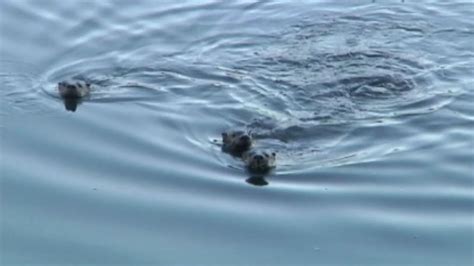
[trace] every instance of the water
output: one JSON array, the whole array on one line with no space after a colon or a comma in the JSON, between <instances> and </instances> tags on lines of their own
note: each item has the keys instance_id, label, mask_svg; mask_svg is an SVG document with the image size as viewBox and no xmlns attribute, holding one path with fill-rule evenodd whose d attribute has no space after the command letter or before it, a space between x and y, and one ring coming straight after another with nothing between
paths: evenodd
<instances>
[{"instance_id":1,"label":"water","mask_svg":"<svg viewBox=\"0 0 474 266\"><path fill-rule=\"evenodd\" d=\"M174 265L472 265L474 258L473 171L474 161L474 67L474 4L469 1L383 1L215 2L195 1L183 2L75 1L4 1L0 1L1 165L1 264ZM250 129L256 138L256 146L277 151L277 168L265 177L251 177L240 160L222 152L219 144L221 131L234 128ZM80 78L93 83L91 95L69 113L57 95L56 83L68 78Z\"/></svg>"}]
</instances>

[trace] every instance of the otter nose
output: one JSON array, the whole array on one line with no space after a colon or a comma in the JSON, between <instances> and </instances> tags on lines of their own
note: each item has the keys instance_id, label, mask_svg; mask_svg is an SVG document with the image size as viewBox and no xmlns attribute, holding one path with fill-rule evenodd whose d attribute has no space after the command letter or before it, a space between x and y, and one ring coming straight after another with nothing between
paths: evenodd
<instances>
[{"instance_id":1,"label":"otter nose","mask_svg":"<svg viewBox=\"0 0 474 266\"><path fill-rule=\"evenodd\" d=\"M240 141L241 145L248 146L251 144L251 140L249 136L248 135L244 135L239 138L239 143Z\"/></svg>"},{"instance_id":2,"label":"otter nose","mask_svg":"<svg viewBox=\"0 0 474 266\"><path fill-rule=\"evenodd\" d=\"M250 141L250 137L248 135L244 135L240 137L240 140L245 142L249 142Z\"/></svg>"},{"instance_id":3,"label":"otter nose","mask_svg":"<svg viewBox=\"0 0 474 266\"><path fill-rule=\"evenodd\" d=\"M262 161L263 160L263 156L261 155L255 155L254 157L256 161Z\"/></svg>"}]
</instances>

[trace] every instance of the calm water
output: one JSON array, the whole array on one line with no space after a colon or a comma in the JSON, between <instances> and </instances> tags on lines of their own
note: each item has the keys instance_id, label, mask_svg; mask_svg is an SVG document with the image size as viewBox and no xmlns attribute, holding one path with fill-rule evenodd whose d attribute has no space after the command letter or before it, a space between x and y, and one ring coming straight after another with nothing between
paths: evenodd
<instances>
[{"instance_id":1,"label":"calm water","mask_svg":"<svg viewBox=\"0 0 474 266\"><path fill-rule=\"evenodd\" d=\"M27 1L5 0L0 2L0 61L1 105L0 110L1 264L91 265L472 265L474 257L474 47L474 3L467 1L337 1L259 2L241 1L137 2L127 1ZM253 131L257 146L277 151L277 168L266 177L250 177L240 160L220 151L220 133L234 127ZM93 83L92 93L72 113L66 110L55 89L58 81L73 77Z\"/></svg>"}]
</instances>

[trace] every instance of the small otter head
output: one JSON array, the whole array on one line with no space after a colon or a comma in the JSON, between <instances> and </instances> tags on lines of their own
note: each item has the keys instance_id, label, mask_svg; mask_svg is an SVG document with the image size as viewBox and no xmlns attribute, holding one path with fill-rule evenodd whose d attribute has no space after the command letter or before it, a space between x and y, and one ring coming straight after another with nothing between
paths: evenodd
<instances>
[{"instance_id":1,"label":"small otter head","mask_svg":"<svg viewBox=\"0 0 474 266\"><path fill-rule=\"evenodd\" d=\"M81 98L85 96L89 93L90 89L90 84L83 81L63 81L58 83L58 89L59 93L62 98Z\"/></svg>"},{"instance_id":2,"label":"small otter head","mask_svg":"<svg viewBox=\"0 0 474 266\"><path fill-rule=\"evenodd\" d=\"M226 132L222 133L223 147L223 149L229 152L234 153L241 153L247 151L252 145L252 138L249 133L248 133L244 131L233 131L229 132Z\"/></svg>"},{"instance_id":3,"label":"small otter head","mask_svg":"<svg viewBox=\"0 0 474 266\"><path fill-rule=\"evenodd\" d=\"M244 153L243 158L244 162L245 162L247 167L250 171L257 172L265 172L269 170L274 167L275 167L276 153L275 152L271 152L256 150L255 150Z\"/></svg>"}]
</instances>

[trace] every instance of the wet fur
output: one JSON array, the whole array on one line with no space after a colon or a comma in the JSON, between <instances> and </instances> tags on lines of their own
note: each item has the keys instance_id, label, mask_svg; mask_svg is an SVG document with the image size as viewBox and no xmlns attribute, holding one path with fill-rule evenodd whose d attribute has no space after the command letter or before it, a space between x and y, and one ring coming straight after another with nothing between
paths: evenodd
<instances>
[{"instance_id":1,"label":"wet fur","mask_svg":"<svg viewBox=\"0 0 474 266\"><path fill-rule=\"evenodd\" d=\"M236 156L240 156L251 148L253 140L250 134L244 131L227 131L229 132L224 132L222 133L223 151L231 154Z\"/></svg>"},{"instance_id":2,"label":"wet fur","mask_svg":"<svg viewBox=\"0 0 474 266\"><path fill-rule=\"evenodd\" d=\"M89 94L91 85L86 82L78 80L70 80L66 81L58 82L58 91L61 98L63 99L66 110L74 112L76 111L77 107L81 102L83 98Z\"/></svg>"},{"instance_id":3,"label":"wet fur","mask_svg":"<svg viewBox=\"0 0 474 266\"><path fill-rule=\"evenodd\" d=\"M256 172L263 173L268 171L275 167L276 159L276 153L258 149L254 149L245 152L242 154L242 158L245 163L248 170L252 172Z\"/></svg>"},{"instance_id":4,"label":"wet fur","mask_svg":"<svg viewBox=\"0 0 474 266\"><path fill-rule=\"evenodd\" d=\"M74 81L63 81L58 83L58 89L59 95L63 98L82 98L89 94L90 90L90 84L83 81L76 81L72 80Z\"/></svg>"}]
</instances>

